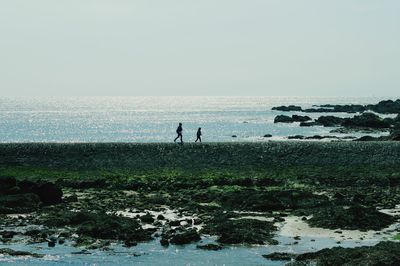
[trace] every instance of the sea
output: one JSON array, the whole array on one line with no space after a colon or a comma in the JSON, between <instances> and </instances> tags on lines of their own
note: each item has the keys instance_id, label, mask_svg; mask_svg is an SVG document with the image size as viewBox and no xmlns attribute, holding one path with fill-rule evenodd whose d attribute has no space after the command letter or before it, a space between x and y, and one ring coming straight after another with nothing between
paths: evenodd
<instances>
[{"instance_id":1,"label":"sea","mask_svg":"<svg viewBox=\"0 0 400 266\"><path fill-rule=\"evenodd\" d=\"M183 141L188 142L194 142L198 127L202 128L203 142L251 142L277 140L287 140L288 136L298 135L311 136L317 135L345 137L350 134L329 133L333 128L315 127L300 127L298 123L282 123L274 124L274 117L281 114L294 114L307 115L313 118L328 114L318 113L305 113L272 111L272 107L282 105L299 105L306 108L322 104L368 104L390 99L386 97L225 97L30 97L0 97L0 142L6 143L21 142L133 142L138 143L161 142L165 143L172 142L175 137L178 123L183 123ZM355 114L335 113L334 115L342 117L349 117ZM351 136L360 136L365 134L352 132ZM268 134L273 136L269 138L264 138Z\"/></svg>"}]
</instances>

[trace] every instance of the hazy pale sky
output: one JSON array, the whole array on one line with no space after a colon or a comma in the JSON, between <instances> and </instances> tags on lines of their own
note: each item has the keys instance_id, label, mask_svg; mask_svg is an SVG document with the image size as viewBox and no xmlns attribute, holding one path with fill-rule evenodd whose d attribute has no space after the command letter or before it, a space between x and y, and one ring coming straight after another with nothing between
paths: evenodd
<instances>
[{"instance_id":1,"label":"hazy pale sky","mask_svg":"<svg viewBox=\"0 0 400 266\"><path fill-rule=\"evenodd\" d=\"M151 0L0 0L0 95L93 95L249 95L380 96L400 96L400 0Z\"/></svg>"}]
</instances>

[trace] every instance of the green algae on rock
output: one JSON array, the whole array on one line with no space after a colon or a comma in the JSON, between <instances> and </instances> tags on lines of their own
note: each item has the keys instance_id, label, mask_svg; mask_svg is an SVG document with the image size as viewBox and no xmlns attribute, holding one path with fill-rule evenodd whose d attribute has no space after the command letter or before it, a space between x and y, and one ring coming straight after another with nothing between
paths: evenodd
<instances>
[{"instance_id":1,"label":"green algae on rock","mask_svg":"<svg viewBox=\"0 0 400 266\"><path fill-rule=\"evenodd\" d=\"M335 206L324 208L316 209L312 211L313 215L311 219L306 220L311 226L332 229L367 230L380 230L387 227L396 221L391 215L389 215L378 211L372 207L368 208L360 205L354 205L349 207L339 206Z\"/></svg>"}]
</instances>

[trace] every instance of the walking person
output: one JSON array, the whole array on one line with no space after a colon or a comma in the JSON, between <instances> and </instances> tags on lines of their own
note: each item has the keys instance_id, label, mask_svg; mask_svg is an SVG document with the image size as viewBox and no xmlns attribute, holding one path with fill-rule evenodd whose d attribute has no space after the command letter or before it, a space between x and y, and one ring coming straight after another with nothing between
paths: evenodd
<instances>
[{"instance_id":1,"label":"walking person","mask_svg":"<svg viewBox=\"0 0 400 266\"><path fill-rule=\"evenodd\" d=\"M180 138L180 143L183 144L182 133L183 129L182 127L182 123L179 123L179 125L177 129L176 130L177 136L174 140L175 143L177 139Z\"/></svg>"},{"instance_id":2,"label":"walking person","mask_svg":"<svg viewBox=\"0 0 400 266\"><path fill-rule=\"evenodd\" d=\"M198 128L197 133L197 137L195 141L195 142L199 141L201 143L202 142L201 137L202 135L201 128Z\"/></svg>"}]
</instances>

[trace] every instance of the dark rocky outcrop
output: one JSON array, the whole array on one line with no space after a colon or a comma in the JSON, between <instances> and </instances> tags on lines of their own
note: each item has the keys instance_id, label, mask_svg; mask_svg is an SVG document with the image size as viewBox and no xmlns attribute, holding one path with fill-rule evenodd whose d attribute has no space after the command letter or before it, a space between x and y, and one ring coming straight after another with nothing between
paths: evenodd
<instances>
[{"instance_id":1,"label":"dark rocky outcrop","mask_svg":"<svg viewBox=\"0 0 400 266\"><path fill-rule=\"evenodd\" d=\"M378 116L372 113L362 113L364 114L357 116L352 117L354 118L347 118L342 121L341 126L348 127L357 127L378 128L390 128L391 126L390 122L386 120L382 119Z\"/></svg>"},{"instance_id":2,"label":"dark rocky outcrop","mask_svg":"<svg viewBox=\"0 0 400 266\"><path fill-rule=\"evenodd\" d=\"M315 265L320 266L343 265L360 265L383 266L391 266L400 265L400 243L385 241L386 242L381 242L374 246L370 247L365 246L353 248L336 247L329 249L323 249L319 251L311 253L306 253L296 256L295 262L290 265Z\"/></svg>"},{"instance_id":3,"label":"dark rocky outcrop","mask_svg":"<svg viewBox=\"0 0 400 266\"><path fill-rule=\"evenodd\" d=\"M45 256L41 254L40 254L23 251L17 251L12 249L6 248L0 248L0 254L11 256L29 256L37 258L41 258Z\"/></svg>"},{"instance_id":4,"label":"dark rocky outcrop","mask_svg":"<svg viewBox=\"0 0 400 266\"><path fill-rule=\"evenodd\" d=\"M62 202L62 198L63 194L62 190L59 187L52 183L46 182L48 183L40 184L35 188L34 188L33 192L38 195L40 199L44 205L52 205L57 204Z\"/></svg>"},{"instance_id":5,"label":"dark rocky outcrop","mask_svg":"<svg viewBox=\"0 0 400 266\"><path fill-rule=\"evenodd\" d=\"M362 136L364 137L361 137L357 139L353 140L356 141L378 141L383 140L382 138L378 137L366 136Z\"/></svg>"},{"instance_id":6,"label":"dark rocky outcrop","mask_svg":"<svg viewBox=\"0 0 400 266\"><path fill-rule=\"evenodd\" d=\"M400 99L395 100L397 101L387 100L381 101L377 104L373 105L367 105L366 108L367 110L371 110L375 112L385 114L400 113Z\"/></svg>"},{"instance_id":7,"label":"dark rocky outcrop","mask_svg":"<svg viewBox=\"0 0 400 266\"><path fill-rule=\"evenodd\" d=\"M30 193L23 193L25 194L6 195L0 196L0 213L23 213L35 211L39 206L41 202L39 198L36 194Z\"/></svg>"},{"instance_id":8,"label":"dark rocky outcrop","mask_svg":"<svg viewBox=\"0 0 400 266\"><path fill-rule=\"evenodd\" d=\"M218 242L225 244L277 244L277 241L273 239L274 233L276 228L272 222L261 221L253 219L243 219L233 220L229 219L225 216L221 215L221 216L216 217L206 225L202 232L218 236Z\"/></svg>"},{"instance_id":9,"label":"dark rocky outcrop","mask_svg":"<svg viewBox=\"0 0 400 266\"><path fill-rule=\"evenodd\" d=\"M288 106L283 106L273 107L272 110L283 111L302 111L302 108L300 106L290 105Z\"/></svg>"},{"instance_id":10,"label":"dark rocky outcrop","mask_svg":"<svg viewBox=\"0 0 400 266\"><path fill-rule=\"evenodd\" d=\"M296 135L292 136L288 136L288 139L296 139L300 140L306 138L304 136L300 135Z\"/></svg>"},{"instance_id":11,"label":"dark rocky outcrop","mask_svg":"<svg viewBox=\"0 0 400 266\"><path fill-rule=\"evenodd\" d=\"M13 193L9 191L16 187L16 179L12 177L0 177L0 194L11 194Z\"/></svg>"},{"instance_id":12,"label":"dark rocky outcrop","mask_svg":"<svg viewBox=\"0 0 400 266\"><path fill-rule=\"evenodd\" d=\"M54 205L62 202L63 191L54 184L49 182L41 183L37 183L30 181L22 181L18 182L14 177L0 177L0 213L18 213L31 212L37 209L41 205Z\"/></svg>"},{"instance_id":13,"label":"dark rocky outcrop","mask_svg":"<svg viewBox=\"0 0 400 266\"><path fill-rule=\"evenodd\" d=\"M322 195L316 195L306 191L298 190L291 190L269 191L252 188L243 188L229 191L208 191L205 193L193 195L193 199L202 198L203 200L207 197L217 202L226 209L256 211L262 212L269 211L275 211L289 209L313 208L326 205L330 199L326 196Z\"/></svg>"},{"instance_id":14,"label":"dark rocky outcrop","mask_svg":"<svg viewBox=\"0 0 400 266\"><path fill-rule=\"evenodd\" d=\"M165 247L169 246L169 240L166 238L164 237L160 239L160 244Z\"/></svg>"},{"instance_id":15,"label":"dark rocky outcrop","mask_svg":"<svg viewBox=\"0 0 400 266\"><path fill-rule=\"evenodd\" d=\"M151 240L151 232L143 229L138 221L134 219L101 213L78 212L64 211L60 211L50 214L43 218L43 223L48 226L54 227L67 226L72 226L76 228L76 232L81 236L91 237L98 239L107 239L129 241L133 242Z\"/></svg>"},{"instance_id":16,"label":"dark rocky outcrop","mask_svg":"<svg viewBox=\"0 0 400 266\"><path fill-rule=\"evenodd\" d=\"M140 219L143 223L147 223L149 224L153 223L155 219L154 218L150 213L148 213L140 217Z\"/></svg>"},{"instance_id":17,"label":"dark rocky outcrop","mask_svg":"<svg viewBox=\"0 0 400 266\"><path fill-rule=\"evenodd\" d=\"M366 107L362 105L336 105L327 104L323 105L320 105L319 108L312 108L304 109L303 112L314 113L323 113L323 112L327 113L342 112L347 113L351 113L364 112L366 109Z\"/></svg>"},{"instance_id":18,"label":"dark rocky outcrop","mask_svg":"<svg viewBox=\"0 0 400 266\"><path fill-rule=\"evenodd\" d=\"M282 261L291 260L297 257L297 254L285 253L279 252L276 252L268 254L264 255L261 255L265 258L274 261Z\"/></svg>"},{"instance_id":19,"label":"dark rocky outcrop","mask_svg":"<svg viewBox=\"0 0 400 266\"><path fill-rule=\"evenodd\" d=\"M313 210L313 217L307 220L307 221L311 226L331 229L368 230L380 230L389 226L395 221L392 216L382 213L371 207L364 207L360 205L354 205L349 207L335 206L317 209Z\"/></svg>"},{"instance_id":20,"label":"dark rocky outcrop","mask_svg":"<svg viewBox=\"0 0 400 266\"><path fill-rule=\"evenodd\" d=\"M178 233L172 236L169 241L171 244L180 245L187 244L199 241L201 239L199 234L196 229L189 229Z\"/></svg>"},{"instance_id":21,"label":"dark rocky outcrop","mask_svg":"<svg viewBox=\"0 0 400 266\"><path fill-rule=\"evenodd\" d=\"M347 129L367 129L376 130L374 129L380 130L385 129L387 130L393 127L393 121L390 119L383 119L376 115L372 113L363 113L363 114L349 118L342 118L334 116L322 116L314 121L310 122L303 122L299 125L303 127L312 126L337 127L341 126Z\"/></svg>"},{"instance_id":22,"label":"dark rocky outcrop","mask_svg":"<svg viewBox=\"0 0 400 266\"><path fill-rule=\"evenodd\" d=\"M327 136L313 135L315 136L310 136L305 138L305 139L310 140L315 140L330 139L341 139L335 136Z\"/></svg>"},{"instance_id":23,"label":"dark rocky outcrop","mask_svg":"<svg viewBox=\"0 0 400 266\"><path fill-rule=\"evenodd\" d=\"M311 120L312 119L308 116L292 115L291 117L284 115L279 115L275 117L274 122L275 123L286 123L299 122L303 122Z\"/></svg>"},{"instance_id":24,"label":"dark rocky outcrop","mask_svg":"<svg viewBox=\"0 0 400 266\"><path fill-rule=\"evenodd\" d=\"M400 113L400 98L395 101L391 100L387 100L381 101L377 104L359 105L360 104L340 105L326 104L311 108L303 109L299 106L293 106L295 105L273 107L272 110L285 111L299 111L311 113L336 113L340 112L349 113L361 113L367 111L372 111L377 113L386 114L393 114Z\"/></svg>"},{"instance_id":25,"label":"dark rocky outcrop","mask_svg":"<svg viewBox=\"0 0 400 266\"><path fill-rule=\"evenodd\" d=\"M321 125L325 127L332 127L341 125L342 122L343 124L344 118L337 117L333 116L322 116L315 120L316 124Z\"/></svg>"},{"instance_id":26,"label":"dark rocky outcrop","mask_svg":"<svg viewBox=\"0 0 400 266\"><path fill-rule=\"evenodd\" d=\"M274 118L274 123L292 123L293 121L291 117L284 115L279 115Z\"/></svg>"},{"instance_id":27,"label":"dark rocky outcrop","mask_svg":"<svg viewBox=\"0 0 400 266\"><path fill-rule=\"evenodd\" d=\"M309 116L293 115L292 116L292 120L295 122L303 122L307 121L312 120Z\"/></svg>"}]
</instances>

